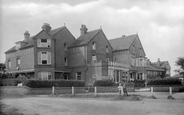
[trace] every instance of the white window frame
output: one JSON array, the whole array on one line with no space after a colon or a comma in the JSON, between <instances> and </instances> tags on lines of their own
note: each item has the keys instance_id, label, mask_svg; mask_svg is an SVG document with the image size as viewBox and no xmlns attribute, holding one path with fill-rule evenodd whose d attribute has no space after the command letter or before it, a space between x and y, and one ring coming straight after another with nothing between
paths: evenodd
<instances>
[{"instance_id":1,"label":"white window frame","mask_svg":"<svg viewBox=\"0 0 184 115\"><path fill-rule=\"evenodd\" d=\"M37 47L46 47L50 48L51 46L51 39L37 39ZM41 41L43 40L46 40L46 42Z\"/></svg>"},{"instance_id":2,"label":"white window frame","mask_svg":"<svg viewBox=\"0 0 184 115\"><path fill-rule=\"evenodd\" d=\"M82 80L82 72L76 72L76 80Z\"/></svg>"},{"instance_id":3,"label":"white window frame","mask_svg":"<svg viewBox=\"0 0 184 115\"><path fill-rule=\"evenodd\" d=\"M39 72L38 75L41 80L50 80L52 77L52 73L51 72L43 71L41 72ZM50 79L49 77L50 75Z\"/></svg>"},{"instance_id":4,"label":"white window frame","mask_svg":"<svg viewBox=\"0 0 184 115\"><path fill-rule=\"evenodd\" d=\"M64 57L64 65L67 66L68 66L68 61L67 57Z\"/></svg>"},{"instance_id":5,"label":"white window frame","mask_svg":"<svg viewBox=\"0 0 184 115\"><path fill-rule=\"evenodd\" d=\"M67 51L67 43L64 43L64 51Z\"/></svg>"},{"instance_id":6,"label":"white window frame","mask_svg":"<svg viewBox=\"0 0 184 115\"><path fill-rule=\"evenodd\" d=\"M51 52L45 51L41 51L39 52L38 53L38 63L39 65L51 65ZM44 64L43 61L46 61L46 63ZM39 58L40 55L40 60ZM43 55L43 53L44 53L44 54ZM47 55L44 55L45 54ZM50 57L49 58L49 56L50 56Z\"/></svg>"},{"instance_id":7,"label":"white window frame","mask_svg":"<svg viewBox=\"0 0 184 115\"><path fill-rule=\"evenodd\" d=\"M8 68L11 69L11 60L8 60Z\"/></svg>"},{"instance_id":8,"label":"white window frame","mask_svg":"<svg viewBox=\"0 0 184 115\"><path fill-rule=\"evenodd\" d=\"M20 58L17 58L16 61L17 65L17 69L21 68L20 67L20 63L21 65L20 60Z\"/></svg>"},{"instance_id":9,"label":"white window frame","mask_svg":"<svg viewBox=\"0 0 184 115\"><path fill-rule=\"evenodd\" d=\"M109 53L109 48L107 44L106 49L106 53Z\"/></svg>"},{"instance_id":10,"label":"white window frame","mask_svg":"<svg viewBox=\"0 0 184 115\"><path fill-rule=\"evenodd\" d=\"M96 42L92 42L92 50L96 50Z\"/></svg>"},{"instance_id":11,"label":"white window frame","mask_svg":"<svg viewBox=\"0 0 184 115\"><path fill-rule=\"evenodd\" d=\"M92 54L92 62L97 62L97 56L94 54Z\"/></svg>"}]
</instances>

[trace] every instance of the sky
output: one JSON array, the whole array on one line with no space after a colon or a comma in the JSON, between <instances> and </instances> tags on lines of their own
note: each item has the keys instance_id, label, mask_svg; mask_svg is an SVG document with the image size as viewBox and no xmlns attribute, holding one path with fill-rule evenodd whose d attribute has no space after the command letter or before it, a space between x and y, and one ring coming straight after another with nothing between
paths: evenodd
<instances>
[{"instance_id":1,"label":"sky","mask_svg":"<svg viewBox=\"0 0 184 115\"><path fill-rule=\"evenodd\" d=\"M107 38L107 39L111 39L119 37L123 35L129 35L137 33L140 39L146 54L146 57L152 61L152 62L156 62L159 57L161 61L169 61L171 68L171 74L174 75L174 70L180 68L174 64L178 57L184 57L184 0L0 0L0 63L5 63L5 56L4 52L11 48L18 41L22 41L24 38L23 34L27 29L31 35L34 35L41 31L41 26L45 23L49 23L52 29L60 27L65 24L71 33L77 38L80 34L80 28L82 24L86 25L89 31L92 30L98 29L101 27Z\"/></svg>"}]
</instances>

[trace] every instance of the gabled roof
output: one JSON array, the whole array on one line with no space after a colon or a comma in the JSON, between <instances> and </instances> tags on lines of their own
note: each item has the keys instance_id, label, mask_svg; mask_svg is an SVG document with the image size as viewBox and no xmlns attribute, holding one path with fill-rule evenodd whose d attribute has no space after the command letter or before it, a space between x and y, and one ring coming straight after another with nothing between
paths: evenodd
<instances>
[{"instance_id":1,"label":"gabled roof","mask_svg":"<svg viewBox=\"0 0 184 115\"><path fill-rule=\"evenodd\" d=\"M22 42L26 42L26 44L19 49L24 49L25 48L34 46L34 42L33 38L35 37L35 35L30 37L26 40L20 41ZM55 29L53 29L48 33L52 36L54 36L65 28L67 27L63 26ZM16 51L15 46L14 46L7 51L5 53L13 52Z\"/></svg>"},{"instance_id":2,"label":"gabled roof","mask_svg":"<svg viewBox=\"0 0 184 115\"><path fill-rule=\"evenodd\" d=\"M78 37L70 46L70 47L74 47L88 44L100 31L103 31L101 29L97 29L97 30L90 31L85 34Z\"/></svg>"},{"instance_id":3,"label":"gabled roof","mask_svg":"<svg viewBox=\"0 0 184 115\"><path fill-rule=\"evenodd\" d=\"M170 66L168 61L162 61L161 60L160 65L159 67L164 68L168 65ZM159 63L156 62L151 63L155 66L159 66L157 64Z\"/></svg>"},{"instance_id":4,"label":"gabled roof","mask_svg":"<svg viewBox=\"0 0 184 115\"><path fill-rule=\"evenodd\" d=\"M157 67L151 64L148 64L147 66L147 70L158 71L164 71L164 69Z\"/></svg>"},{"instance_id":5,"label":"gabled roof","mask_svg":"<svg viewBox=\"0 0 184 115\"><path fill-rule=\"evenodd\" d=\"M113 50L124 50L129 49L131 45L135 39L138 35L137 34L133 34L135 35L123 36L122 37L109 40L110 43L113 48Z\"/></svg>"}]
</instances>

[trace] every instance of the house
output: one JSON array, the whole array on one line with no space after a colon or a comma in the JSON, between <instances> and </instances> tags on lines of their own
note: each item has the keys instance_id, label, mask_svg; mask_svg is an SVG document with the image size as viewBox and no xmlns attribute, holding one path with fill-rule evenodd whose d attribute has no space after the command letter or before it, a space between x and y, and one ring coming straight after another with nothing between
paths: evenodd
<instances>
[{"instance_id":1,"label":"house","mask_svg":"<svg viewBox=\"0 0 184 115\"><path fill-rule=\"evenodd\" d=\"M24 76L30 79L50 80L52 79L79 80L83 80L89 85L93 84L95 80L107 79L111 79L116 83L120 83L124 81L143 80L151 79L163 75L164 68L169 68L168 63L162 62L158 62L158 64L152 63L147 60L146 54L139 38L138 34L135 34L127 36L124 35L121 37L109 40L107 38L102 29L97 29L88 31L87 25L81 25L80 32L80 36L76 39L65 26L60 27L53 30L48 23L44 23L40 32L33 36L31 36L27 30L24 34L24 40L16 42L15 46L5 52L6 56L6 61L7 73L12 76L16 77L20 76Z\"/></svg>"},{"instance_id":2,"label":"house","mask_svg":"<svg viewBox=\"0 0 184 115\"><path fill-rule=\"evenodd\" d=\"M147 61L147 80L157 79L165 77L165 69L163 69L160 67L156 66L153 64L151 62L148 58Z\"/></svg>"},{"instance_id":3,"label":"house","mask_svg":"<svg viewBox=\"0 0 184 115\"><path fill-rule=\"evenodd\" d=\"M68 49L69 51L69 66L71 69L71 76L73 76L73 79L80 80L85 80L88 84L92 84L95 80L100 79L101 79L102 76L106 76L108 75L107 66L105 63L105 62L110 61L112 61L112 48L104 33L102 29L98 29L90 31L87 30L89 29L85 26L87 25L82 25L80 29L81 35L70 45Z\"/></svg>"},{"instance_id":4,"label":"house","mask_svg":"<svg viewBox=\"0 0 184 115\"><path fill-rule=\"evenodd\" d=\"M158 62L153 62L153 66L154 65L161 68L165 70L165 77L171 77L171 67L168 61L160 61L159 57L157 61Z\"/></svg>"},{"instance_id":5,"label":"house","mask_svg":"<svg viewBox=\"0 0 184 115\"><path fill-rule=\"evenodd\" d=\"M124 72L119 75L122 76L122 79L130 81L137 79L142 80L146 79L146 59L145 55L146 55L143 48L140 40L138 35L136 34L127 36L124 35L121 37L109 40L110 43L113 48L113 61L127 66L125 67L128 67L128 71L124 73Z\"/></svg>"},{"instance_id":6,"label":"house","mask_svg":"<svg viewBox=\"0 0 184 115\"><path fill-rule=\"evenodd\" d=\"M39 33L35 35L30 37L30 35L28 31L27 30L24 34L24 39L25 40L16 42L16 45L7 51L5 52L6 56L6 61L7 73L8 73L13 76L18 77L19 75L23 75L31 79L39 79L43 80L48 79L68 79L70 71L68 67L68 53L67 48L71 43L75 41L75 38L69 31L65 26L59 28L53 29L51 29L50 25L46 23L42 26L42 30Z\"/></svg>"}]
</instances>

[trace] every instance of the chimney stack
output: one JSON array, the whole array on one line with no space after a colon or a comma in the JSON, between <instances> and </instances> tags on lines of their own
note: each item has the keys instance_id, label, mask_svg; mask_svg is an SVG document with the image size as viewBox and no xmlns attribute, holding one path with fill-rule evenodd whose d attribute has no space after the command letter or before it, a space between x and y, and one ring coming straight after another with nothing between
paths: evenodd
<instances>
[{"instance_id":1,"label":"chimney stack","mask_svg":"<svg viewBox=\"0 0 184 115\"><path fill-rule=\"evenodd\" d=\"M81 35L82 35L86 34L88 29L87 29L86 25L81 25L80 32L81 30Z\"/></svg>"},{"instance_id":2,"label":"chimney stack","mask_svg":"<svg viewBox=\"0 0 184 115\"><path fill-rule=\"evenodd\" d=\"M160 63L160 58L158 58L157 63L158 66L160 66L161 62Z\"/></svg>"},{"instance_id":3,"label":"chimney stack","mask_svg":"<svg viewBox=\"0 0 184 115\"><path fill-rule=\"evenodd\" d=\"M24 34L24 40L27 40L30 36L29 31L26 30Z\"/></svg>"},{"instance_id":4,"label":"chimney stack","mask_svg":"<svg viewBox=\"0 0 184 115\"><path fill-rule=\"evenodd\" d=\"M46 23L44 23L42 27L42 29L48 33L51 29L50 24Z\"/></svg>"}]
</instances>

